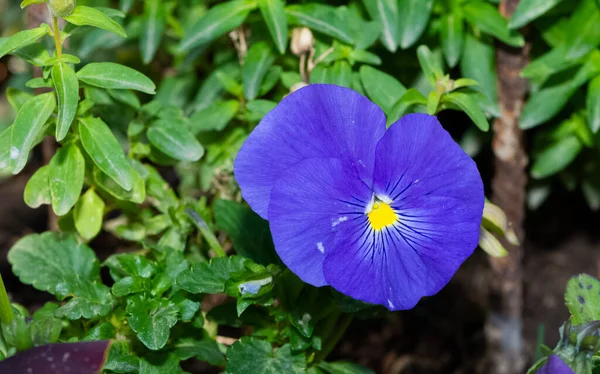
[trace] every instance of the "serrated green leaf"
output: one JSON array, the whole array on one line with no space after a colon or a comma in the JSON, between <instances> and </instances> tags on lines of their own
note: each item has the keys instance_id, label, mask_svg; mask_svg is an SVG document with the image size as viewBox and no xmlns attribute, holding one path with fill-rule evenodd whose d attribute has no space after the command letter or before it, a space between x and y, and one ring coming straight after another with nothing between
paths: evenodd
<instances>
[{"instance_id":1,"label":"serrated green leaf","mask_svg":"<svg viewBox=\"0 0 600 374\"><path fill-rule=\"evenodd\" d=\"M370 99L382 108L387 115L394 104L403 96L406 91L406 87L394 77L375 68L366 65L362 65L359 72L362 84Z\"/></svg>"},{"instance_id":2,"label":"serrated green leaf","mask_svg":"<svg viewBox=\"0 0 600 374\"><path fill-rule=\"evenodd\" d=\"M207 337L207 338L201 340L197 340L193 338L185 338L179 339L175 345L175 349L174 354L184 361L191 358L195 358L201 361L207 362L215 366L225 366L226 362L224 354L220 350L218 344L213 340Z\"/></svg>"},{"instance_id":3,"label":"serrated green leaf","mask_svg":"<svg viewBox=\"0 0 600 374\"><path fill-rule=\"evenodd\" d=\"M512 29L516 29L524 26L543 15L562 1L563 0L521 0L518 4L507 26Z\"/></svg>"},{"instance_id":4,"label":"serrated green leaf","mask_svg":"<svg viewBox=\"0 0 600 374\"><path fill-rule=\"evenodd\" d=\"M164 347L169 337L171 327L173 327L177 321L178 308L172 302L167 299L146 299L140 295L134 295L127 300L128 323L135 332L138 338L145 346L152 350L158 350Z\"/></svg>"},{"instance_id":5,"label":"serrated green leaf","mask_svg":"<svg viewBox=\"0 0 600 374\"><path fill-rule=\"evenodd\" d=\"M364 5L371 18L380 22L382 29L381 40L383 44L389 51L394 52L397 50L399 34L399 28L398 23L399 19L398 10L398 2L395 0L363 0Z\"/></svg>"},{"instance_id":6,"label":"serrated green leaf","mask_svg":"<svg viewBox=\"0 0 600 374\"><path fill-rule=\"evenodd\" d=\"M45 35L51 33L50 27L46 24L42 24L40 27L28 30L20 31L8 38L1 41L0 44L0 58L18 49L25 47L34 43L40 38Z\"/></svg>"},{"instance_id":7,"label":"serrated green leaf","mask_svg":"<svg viewBox=\"0 0 600 374\"><path fill-rule=\"evenodd\" d=\"M192 162L197 161L203 156L204 152L202 145L198 142L194 136L187 128L185 123L166 120L157 120L151 125L147 132L147 137L151 144L170 157L178 160Z\"/></svg>"},{"instance_id":8,"label":"serrated green leaf","mask_svg":"<svg viewBox=\"0 0 600 374\"><path fill-rule=\"evenodd\" d=\"M100 118L88 117L86 118L79 118L79 133L83 147L95 164L100 170L111 178L120 186L127 191L131 191L134 183L134 171L131 165L125 156L119 143L112 133L110 129Z\"/></svg>"},{"instance_id":9,"label":"serrated green leaf","mask_svg":"<svg viewBox=\"0 0 600 374\"><path fill-rule=\"evenodd\" d=\"M266 341L248 337L242 337L239 341L233 344L227 352L227 358L228 362L226 368L228 374L241 374L252 373L275 374L285 373L294 374L306 373L306 361L303 353L297 354L293 354L290 346L286 344L278 349L274 353L271 344Z\"/></svg>"},{"instance_id":10,"label":"serrated green leaf","mask_svg":"<svg viewBox=\"0 0 600 374\"><path fill-rule=\"evenodd\" d=\"M79 234L88 241L92 239L101 231L104 213L105 203L96 193L93 189L89 189L79 200L75 208L73 217L75 226Z\"/></svg>"},{"instance_id":11,"label":"serrated green leaf","mask_svg":"<svg viewBox=\"0 0 600 374\"><path fill-rule=\"evenodd\" d=\"M88 319L108 314L112 306L112 300L109 289L100 282L99 269L99 263L93 251L84 244L79 244L75 236L71 234L52 232L29 235L18 241L9 251L8 258L14 272L23 283L32 285L37 289L53 294L60 300L71 297L67 304L59 308L56 312L58 316L65 316L70 319L78 319L82 317Z\"/></svg>"},{"instance_id":12,"label":"serrated green leaf","mask_svg":"<svg viewBox=\"0 0 600 374\"><path fill-rule=\"evenodd\" d=\"M118 297L122 297L128 295L141 292L145 290L145 282L139 278L129 277L124 278L120 279L114 283L111 290L114 296Z\"/></svg>"},{"instance_id":13,"label":"serrated green leaf","mask_svg":"<svg viewBox=\"0 0 600 374\"><path fill-rule=\"evenodd\" d=\"M109 89L130 89L139 91L150 94L155 94L155 84L147 77L136 70L120 64L109 62L102 62L98 63L90 63L77 72L77 76L82 82L94 86Z\"/></svg>"},{"instance_id":14,"label":"serrated green leaf","mask_svg":"<svg viewBox=\"0 0 600 374\"><path fill-rule=\"evenodd\" d=\"M426 28L433 5L433 0L399 0L398 11L399 19L398 23L399 27L399 37L398 37L401 48L405 49L415 44Z\"/></svg>"},{"instance_id":15,"label":"serrated green leaf","mask_svg":"<svg viewBox=\"0 0 600 374\"><path fill-rule=\"evenodd\" d=\"M52 69L52 78L57 95L58 101L58 114L56 122L56 137L57 141L62 141L67 134L75 117L79 100L79 82L74 70L67 64L62 62L54 65Z\"/></svg>"},{"instance_id":16,"label":"serrated green leaf","mask_svg":"<svg viewBox=\"0 0 600 374\"><path fill-rule=\"evenodd\" d=\"M566 168L578 155L581 151L583 147L579 139L574 134L563 138L553 144L549 145L539 154L534 158L534 162L531 171L532 178L540 179L554 174Z\"/></svg>"},{"instance_id":17,"label":"serrated green leaf","mask_svg":"<svg viewBox=\"0 0 600 374\"><path fill-rule=\"evenodd\" d=\"M216 131L222 131L235 116L239 109L239 102L234 100L229 100L227 101L223 101L217 102L208 107L197 112L190 118L190 130L196 135L201 132Z\"/></svg>"},{"instance_id":18,"label":"serrated green leaf","mask_svg":"<svg viewBox=\"0 0 600 374\"><path fill-rule=\"evenodd\" d=\"M21 107L13 124L10 153L10 168L13 175L17 174L24 168L31 150L44 125L56 107L56 100L53 91L42 95L35 96L25 102Z\"/></svg>"},{"instance_id":19,"label":"serrated green leaf","mask_svg":"<svg viewBox=\"0 0 600 374\"><path fill-rule=\"evenodd\" d=\"M441 18L440 22L441 24L440 28L441 46L447 63L450 68L455 67L459 61L463 50L464 40L464 27L462 15L460 12L455 11L449 13Z\"/></svg>"},{"instance_id":20,"label":"serrated green leaf","mask_svg":"<svg viewBox=\"0 0 600 374\"><path fill-rule=\"evenodd\" d=\"M72 144L60 148L55 154L50 161L48 175L52 200L52 206L53 210L57 216L62 216L68 213L76 203L79 198L83 186L85 174L85 160L79 148L76 145Z\"/></svg>"},{"instance_id":21,"label":"serrated green leaf","mask_svg":"<svg viewBox=\"0 0 600 374\"><path fill-rule=\"evenodd\" d=\"M342 19L334 6L315 3L295 5L287 6L285 10L288 17L288 22L295 25L300 25L308 27L313 30L335 38L348 44L352 44L353 40L349 30L347 20Z\"/></svg>"},{"instance_id":22,"label":"serrated green leaf","mask_svg":"<svg viewBox=\"0 0 600 374\"><path fill-rule=\"evenodd\" d=\"M267 72L273 63L275 58L274 57L270 47L264 42L255 43L249 50L242 70L242 75L244 96L249 100L254 100L257 96L262 82Z\"/></svg>"},{"instance_id":23,"label":"serrated green leaf","mask_svg":"<svg viewBox=\"0 0 600 374\"><path fill-rule=\"evenodd\" d=\"M493 36L505 43L511 46L518 47L522 47L525 42L523 37L517 31L509 29L507 21L491 3L480 1L467 2L462 7L463 13L468 22L485 33Z\"/></svg>"},{"instance_id":24,"label":"serrated green leaf","mask_svg":"<svg viewBox=\"0 0 600 374\"><path fill-rule=\"evenodd\" d=\"M162 352L158 352L155 354L146 355L140 360L139 369L139 374L186 374L187 372L183 371L180 366L179 359L175 355Z\"/></svg>"},{"instance_id":25,"label":"serrated green leaf","mask_svg":"<svg viewBox=\"0 0 600 374\"><path fill-rule=\"evenodd\" d=\"M214 258L209 262L200 263L185 271L180 274L177 280L177 284L183 289L193 294L202 293L214 294L225 291L225 283L229 280L231 273L234 273L243 271L247 260L242 257L236 256L224 257Z\"/></svg>"},{"instance_id":26,"label":"serrated green leaf","mask_svg":"<svg viewBox=\"0 0 600 374\"><path fill-rule=\"evenodd\" d=\"M45 204L47 205L51 204L51 197L49 181L49 166L46 165L41 167L32 175L27 184L24 191L24 202L30 207L35 209Z\"/></svg>"},{"instance_id":27,"label":"serrated green leaf","mask_svg":"<svg viewBox=\"0 0 600 374\"><path fill-rule=\"evenodd\" d=\"M285 2L282 0L258 0L258 5L267 26L277 48L280 53L284 54L287 48L288 36L288 26L285 11Z\"/></svg>"},{"instance_id":28,"label":"serrated green leaf","mask_svg":"<svg viewBox=\"0 0 600 374\"><path fill-rule=\"evenodd\" d=\"M161 42L165 27L167 15L165 7L161 0L148 0L144 2L144 11L142 31L140 39L140 48L142 56L142 61L146 64L151 62L155 55Z\"/></svg>"},{"instance_id":29,"label":"serrated green leaf","mask_svg":"<svg viewBox=\"0 0 600 374\"><path fill-rule=\"evenodd\" d=\"M489 131L489 124L484 114L480 108L477 100L470 94L459 92L452 92L442 96L442 103L450 104L463 111L466 113L480 130L485 131Z\"/></svg>"},{"instance_id":30,"label":"serrated green leaf","mask_svg":"<svg viewBox=\"0 0 600 374\"><path fill-rule=\"evenodd\" d=\"M100 10L87 6L79 5L74 8L72 13L68 16L64 17L65 20L70 23L79 26L91 26L109 31L126 39L127 34L121 25L120 25Z\"/></svg>"},{"instance_id":31,"label":"serrated green leaf","mask_svg":"<svg viewBox=\"0 0 600 374\"><path fill-rule=\"evenodd\" d=\"M185 35L179 46L180 51L187 51L210 42L215 39L229 32L242 24L250 12L257 6L255 1L243 0L236 0L222 3L211 7L209 11L185 32Z\"/></svg>"},{"instance_id":32,"label":"serrated green leaf","mask_svg":"<svg viewBox=\"0 0 600 374\"><path fill-rule=\"evenodd\" d=\"M585 274L581 274L570 279L567 284L565 296L565 301L571 315L571 323L576 326L582 324L594 321L600 320L600 282L592 276Z\"/></svg>"}]
</instances>

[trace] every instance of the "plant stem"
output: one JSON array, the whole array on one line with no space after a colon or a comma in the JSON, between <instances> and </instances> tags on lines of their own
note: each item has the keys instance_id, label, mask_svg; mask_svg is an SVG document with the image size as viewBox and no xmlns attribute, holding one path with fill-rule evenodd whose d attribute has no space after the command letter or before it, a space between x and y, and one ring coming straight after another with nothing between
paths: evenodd
<instances>
[{"instance_id":1,"label":"plant stem","mask_svg":"<svg viewBox=\"0 0 600 374\"><path fill-rule=\"evenodd\" d=\"M191 208L186 208L186 213L191 220L203 236L217 257L226 257L227 255L216 237L205 222L196 211Z\"/></svg>"},{"instance_id":2,"label":"plant stem","mask_svg":"<svg viewBox=\"0 0 600 374\"><path fill-rule=\"evenodd\" d=\"M56 56L54 57L61 57L62 55L62 43L60 37L60 32L58 24L58 20L56 16L52 15L53 27L53 33L55 44L56 52Z\"/></svg>"},{"instance_id":3,"label":"plant stem","mask_svg":"<svg viewBox=\"0 0 600 374\"><path fill-rule=\"evenodd\" d=\"M5 325L8 324L13 320L14 316L12 309L1 275L0 276L0 322Z\"/></svg>"},{"instance_id":4,"label":"plant stem","mask_svg":"<svg viewBox=\"0 0 600 374\"><path fill-rule=\"evenodd\" d=\"M339 321L336 325L332 335L328 337L327 336L327 340L320 352L318 352L316 360L318 361L323 360L331 353L345 333L351 322L352 322L353 316L349 314L343 314Z\"/></svg>"}]
</instances>

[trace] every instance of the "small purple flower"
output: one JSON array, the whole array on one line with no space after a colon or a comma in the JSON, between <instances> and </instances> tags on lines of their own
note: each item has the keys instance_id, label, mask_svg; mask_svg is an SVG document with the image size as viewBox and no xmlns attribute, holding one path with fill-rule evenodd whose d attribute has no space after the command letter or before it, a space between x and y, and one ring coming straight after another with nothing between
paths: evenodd
<instances>
[{"instance_id":1,"label":"small purple flower","mask_svg":"<svg viewBox=\"0 0 600 374\"><path fill-rule=\"evenodd\" d=\"M333 85L310 85L289 95L262 120L243 145L235 162L235 175L245 199L258 214L269 221L276 249L283 262L304 281L315 286L329 285L347 295L365 302L384 305L392 311L413 308L421 297L435 294L442 289L477 245L484 202L483 185L475 163L453 140L433 115L407 114L386 131L386 117L379 107L353 90Z\"/></svg>"},{"instance_id":2,"label":"small purple flower","mask_svg":"<svg viewBox=\"0 0 600 374\"><path fill-rule=\"evenodd\" d=\"M575 374L573 370L558 356L553 354L549 356L547 363L536 372L536 374Z\"/></svg>"}]
</instances>

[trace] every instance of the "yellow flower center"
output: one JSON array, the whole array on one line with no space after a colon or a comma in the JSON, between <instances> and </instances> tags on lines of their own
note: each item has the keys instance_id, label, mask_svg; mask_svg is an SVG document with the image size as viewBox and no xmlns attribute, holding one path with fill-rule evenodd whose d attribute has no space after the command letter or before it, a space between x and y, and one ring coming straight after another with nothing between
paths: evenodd
<instances>
[{"instance_id":1,"label":"yellow flower center","mask_svg":"<svg viewBox=\"0 0 600 374\"><path fill-rule=\"evenodd\" d=\"M370 223L374 230L378 231L381 230L387 226L394 224L398 219L396 214L392 208L387 203L380 201L376 200L373 204L371 211L367 213Z\"/></svg>"}]
</instances>

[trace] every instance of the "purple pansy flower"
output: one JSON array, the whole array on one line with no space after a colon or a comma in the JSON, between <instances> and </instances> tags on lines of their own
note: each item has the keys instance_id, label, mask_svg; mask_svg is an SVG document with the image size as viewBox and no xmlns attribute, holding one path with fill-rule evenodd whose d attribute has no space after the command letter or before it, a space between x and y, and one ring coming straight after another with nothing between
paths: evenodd
<instances>
[{"instance_id":1,"label":"purple pansy flower","mask_svg":"<svg viewBox=\"0 0 600 374\"><path fill-rule=\"evenodd\" d=\"M547 363L536 372L536 374L575 374L573 370L558 356L553 354L549 356Z\"/></svg>"},{"instance_id":2,"label":"purple pansy flower","mask_svg":"<svg viewBox=\"0 0 600 374\"><path fill-rule=\"evenodd\" d=\"M266 115L241 148L235 162L235 175L245 199L256 213L269 221L276 249L283 262L304 281L315 286L329 285L347 295L365 302L384 305L390 310L411 309L421 297L433 295L446 285L458 268L477 246L484 202L483 185L475 163L453 140L434 116L423 114L406 115L386 130L386 117L379 107L353 90L333 85L310 85L285 97L278 106Z\"/></svg>"}]
</instances>

